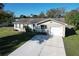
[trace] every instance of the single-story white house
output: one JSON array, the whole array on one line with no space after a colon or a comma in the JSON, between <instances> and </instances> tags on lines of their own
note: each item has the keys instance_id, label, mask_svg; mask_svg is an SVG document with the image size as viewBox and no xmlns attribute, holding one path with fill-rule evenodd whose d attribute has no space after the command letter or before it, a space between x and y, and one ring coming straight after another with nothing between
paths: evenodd
<instances>
[{"instance_id":1,"label":"single-story white house","mask_svg":"<svg viewBox=\"0 0 79 59\"><path fill-rule=\"evenodd\" d=\"M65 27L64 18L21 18L23 19L19 19L19 21L14 22L14 29L20 31L25 31L25 30L24 26L28 26L32 29L34 29L39 32L45 32L49 34L50 35L56 35L64 37L65 35Z\"/></svg>"}]
</instances>

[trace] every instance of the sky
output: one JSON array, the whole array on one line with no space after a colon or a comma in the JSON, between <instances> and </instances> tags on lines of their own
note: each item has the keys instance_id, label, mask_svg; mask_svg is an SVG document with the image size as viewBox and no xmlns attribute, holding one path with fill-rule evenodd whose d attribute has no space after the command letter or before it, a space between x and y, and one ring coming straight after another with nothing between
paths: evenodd
<instances>
[{"instance_id":1,"label":"sky","mask_svg":"<svg viewBox=\"0 0 79 59\"><path fill-rule=\"evenodd\" d=\"M32 14L40 14L38 13L42 12L46 13L47 11L47 10L55 8L63 8L67 11L69 11L73 9L79 8L79 3L5 3L7 4L3 4L5 5L4 10L9 11L7 10L14 12L14 15L18 16L23 15L27 15L28 16Z\"/></svg>"}]
</instances>

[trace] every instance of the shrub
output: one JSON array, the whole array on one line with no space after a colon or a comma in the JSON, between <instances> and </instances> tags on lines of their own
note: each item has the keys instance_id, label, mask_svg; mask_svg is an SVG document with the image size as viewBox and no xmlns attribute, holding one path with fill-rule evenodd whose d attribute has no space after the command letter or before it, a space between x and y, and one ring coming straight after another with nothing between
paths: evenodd
<instances>
[{"instance_id":1,"label":"shrub","mask_svg":"<svg viewBox=\"0 0 79 59\"><path fill-rule=\"evenodd\" d=\"M65 35L66 37L69 36L76 34L75 30L73 29L75 28L66 28Z\"/></svg>"},{"instance_id":2,"label":"shrub","mask_svg":"<svg viewBox=\"0 0 79 59\"><path fill-rule=\"evenodd\" d=\"M27 33L28 32L33 32L33 30L28 26L24 26L24 27Z\"/></svg>"},{"instance_id":3,"label":"shrub","mask_svg":"<svg viewBox=\"0 0 79 59\"><path fill-rule=\"evenodd\" d=\"M79 28L79 24L78 22L75 26L75 30L78 30Z\"/></svg>"}]
</instances>

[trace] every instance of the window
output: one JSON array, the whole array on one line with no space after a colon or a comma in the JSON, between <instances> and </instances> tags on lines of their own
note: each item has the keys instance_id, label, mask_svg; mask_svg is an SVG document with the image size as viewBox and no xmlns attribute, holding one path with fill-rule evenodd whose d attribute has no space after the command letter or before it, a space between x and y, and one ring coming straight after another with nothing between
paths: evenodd
<instances>
[{"instance_id":1,"label":"window","mask_svg":"<svg viewBox=\"0 0 79 59\"><path fill-rule=\"evenodd\" d=\"M47 25L41 25L41 29L46 29L47 27Z\"/></svg>"}]
</instances>

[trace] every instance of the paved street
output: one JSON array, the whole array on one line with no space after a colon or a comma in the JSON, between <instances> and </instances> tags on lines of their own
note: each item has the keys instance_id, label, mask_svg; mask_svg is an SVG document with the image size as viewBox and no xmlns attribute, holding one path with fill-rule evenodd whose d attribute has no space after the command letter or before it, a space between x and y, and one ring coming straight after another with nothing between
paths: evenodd
<instances>
[{"instance_id":1,"label":"paved street","mask_svg":"<svg viewBox=\"0 0 79 59\"><path fill-rule=\"evenodd\" d=\"M31 40L28 41L23 45L14 51L10 54L8 55L11 56L65 56L66 54L65 53L63 41L62 37L56 36L50 37L43 35L38 35L34 36Z\"/></svg>"}]
</instances>

